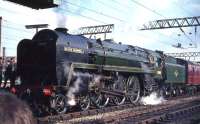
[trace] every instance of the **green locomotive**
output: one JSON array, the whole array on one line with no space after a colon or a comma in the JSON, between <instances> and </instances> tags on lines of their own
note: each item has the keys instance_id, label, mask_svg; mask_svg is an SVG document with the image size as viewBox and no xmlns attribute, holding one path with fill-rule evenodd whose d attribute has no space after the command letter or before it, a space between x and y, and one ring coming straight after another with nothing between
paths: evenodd
<instances>
[{"instance_id":1,"label":"green locomotive","mask_svg":"<svg viewBox=\"0 0 200 124\"><path fill-rule=\"evenodd\" d=\"M136 105L141 97L142 96L147 95L155 91L159 91L162 87L165 92L171 91L175 85L177 88L179 85L186 83L186 62L175 58L164 55L161 51L153 51L134 46L115 43L114 41L109 39L105 40L95 39L89 39L83 36L69 34L64 28L57 28L59 29L51 30L46 29L40 31L34 36L32 40L22 40L19 44L17 54L18 56L17 71L22 83L18 88L17 94L20 96L29 96L33 100L30 102L36 102L38 106L46 106L46 109L52 109L59 113L65 113L71 105L78 104L82 110L89 109L90 105L94 105L100 108L105 106L111 101L118 105L122 104L127 100Z\"/></svg>"}]
</instances>

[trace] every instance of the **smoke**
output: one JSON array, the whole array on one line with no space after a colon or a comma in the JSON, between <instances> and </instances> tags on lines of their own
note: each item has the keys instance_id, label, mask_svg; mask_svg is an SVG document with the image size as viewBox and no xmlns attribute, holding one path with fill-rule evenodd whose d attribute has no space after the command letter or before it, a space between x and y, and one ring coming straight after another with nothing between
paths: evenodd
<instances>
[{"instance_id":1,"label":"smoke","mask_svg":"<svg viewBox=\"0 0 200 124\"><path fill-rule=\"evenodd\" d=\"M72 83L72 84L69 89L67 93L67 97L68 99L67 103L71 106L75 106L77 104L76 101L76 95L85 95L87 94L89 85L91 84L96 86L99 87L101 83L100 82L100 81L102 77L101 75L92 75L88 73L74 72L73 71L73 76L75 79ZM94 80L91 80L92 79Z\"/></svg>"},{"instance_id":2,"label":"smoke","mask_svg":"<svg viewBox=\"0 0 200 124\"><path fill-rule=\"evenodd\" d=\"M159 96L156 92L152 92L149 96L142 97L140 101L143 105L157 105L162 103L166 101L163 97L164 96Z\"/></svg>"},{"instance_id":3,"label":"smoke","mask_svg":"<svg viewBox=\"0 0 200 124\"><path fill-rule=\"evenodd\" d=\"M78 92L80 88L80 84L84 82L82 80L79 76L75 81L73 86L70 87L67 94L68 102L68 104L72 106L76 105L75 94L76 93Z\"/></svg>"},{"instance_id":4,"label":"smoke","mask_svg":"<svg viewBox=\"0 0 200 124\"><path fill-rule=\"evenodd\" d=\"M73 71L73 76L75 79L74 83L73 81L72 84L69 89L67 95L68 100L68 104L72 106L76 105L76 101L75 97L76 99L76 94L86 92L88 89L88 80L90 75L87 73L86 74L84 73L76 72L78 73L74 72Z\"/></svg>"},{"instance_id":5,"label":"smoke","mask_svg":"<svg viewBox=\"0 0 200 124\"><path fill-rule=\"evenodd\" d=\"M68 102L67 103L71 106L75 106L77 104L76 101L76 94L81 94L85 95L83 94L86 93L88 91L88 87L89 79L91 76L91 75L87 73L73 72L73 76L75 79L75 80L70 87L67 93Z\"/></svg>"},{"instance_id":6,"label":"smoke","mask_svg":"<svg viewBox=\"0 0 200 124\"><path fill-rule=\"evenodd\" d=\"M141 98L140 102L145 105L157 105L162 103L166 101L163 97L163 96L158 95L158 93L157 92L152 92L152 91L156 91L154 90L157 89L157 84L153 78L148 74L145 74L144 76L145 80L144 85L145 85L145 89L149 91L153 93L151 93L149 96L145 96ZM141 62L141 66L145 72L150 73L151 70L150 67L149 67L145 64Z\"/></svg>"},{"instance_id":7,"label":"smoke","mask_svg":"<svg viewBox=\"0 0 200 124\"><path fill-rule=\"evenodd\" d=\"M57 20L56 19L57 23L57 27L66 27L67 17L65 15L61 14L58 14L57 12L56 16Z\"/></svg>"},{"instance_id":8,"label":"smoke","mask_svg":"<svg viewBox=\"0 0 200 124\"><path fill-rule=\"evenodd\" d=\"M63 70L64 67L64 74L59 74L58 76L58 80L60 75L60 78L63 78L64 75L64 77L67 82L68 78L67 80L68 77L65 77L69 75L70 71L72 71L72 78L70 84L69 89L66 94L67 98L67 103L71 106L75 106L77 104L76 101L76 96L85 95L87 95L89 86L96 86L98 87L101 83L101 81L102 75L98 75L92 74L87 73L77 72L73 70L70 70L71 69L68 63L63 63L63 66L59 67L58 71Z\"/></svg>"},{"instance_id":9,"label":"smoke","mask_svg":"<svg viewBox=\"0 0 200 124\"><path fill-rule=\"evenodd\" d=\"M67 14L63 11L65 10L69 9L68 8L67 4L64 3L64 1L61 1L60 5L56 8L52 11L54 11L56 15L56 19L57 27L66 27L67 19L67 15L66 17Z\"/></svg>"}]
</instances>

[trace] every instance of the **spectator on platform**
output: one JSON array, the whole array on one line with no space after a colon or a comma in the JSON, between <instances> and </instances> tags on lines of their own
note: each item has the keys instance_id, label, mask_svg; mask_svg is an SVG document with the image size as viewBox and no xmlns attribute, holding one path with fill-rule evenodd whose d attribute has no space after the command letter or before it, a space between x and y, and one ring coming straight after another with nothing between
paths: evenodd
<instances>
[{"instance_id":1,"label":"spectator on platform","mask_svg":"<svg viewBox=\"0 0 200 124\"><path fill-rule=\"evenodd\" d=\"M6 68L5 75L5 88L7 85L9 79L10 81L10 87L11 87L15 84L16 72L16 63L15 58L10 58L12 59L8 61L8 64Z\"/></svg>"},{"instance_id":2,"label":"spectator on platform","mask_svg":"<svg viewBox=\"0 0 200 124\"><path fill-rule=\"evenodd\" d=\"M36 121L33 116L32 113L27 104L19 99L15 96L9 93L8 93L1 91L0 92L0 123L3 124L36 124Z\"/></svg>"},{"instance_id":3,"label":"spectator on platform","mask_svg":"<svg viewBox=\"0 0 200 124\"><path fill-rule=\"evenodd\" d=\"M11 81L12 65L10 59L9 61L8 59L7 64L5 71L5 79L4 77L5 81L4 87L5 89L8 84L8 80Z\"/></svg>"},{"instance_id":4,"label":"spectator on platform","mask_svg":"<svg viewBox=\"0 0 200 124\"><path fill-rule=\"evenodd\" d=\"M1 57L0 58L0 86L2 86L2 82L3 72L3 61Z\"/></svg>"},{"instance_id":5,"label":"spectator on platform","mask_svg":"<svg viewBox=\"0 0 200 124\"><path fill-rule=\"evenodd\" d=\"M16 74L16 65L17 67L16 63L16 59L14 58L15 57L11 58L11 64L12 68L11 73L11 77L10 82L11 80L11 88L14 84L15 86Z\"/></svg>"}]
</instances>

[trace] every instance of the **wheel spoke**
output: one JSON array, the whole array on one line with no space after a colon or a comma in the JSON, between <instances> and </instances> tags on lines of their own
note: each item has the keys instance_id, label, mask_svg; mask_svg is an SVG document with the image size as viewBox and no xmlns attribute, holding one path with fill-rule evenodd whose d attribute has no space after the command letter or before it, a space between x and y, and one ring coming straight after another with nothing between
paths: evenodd
<instances>
[{"instance_id":1,"label":"wheel spoke","mask_svg":"<svg viewBox=\"0 0 200 124\"><path fill-rule=\"evenodd\" d=\"M99 108L102 108L108 105L110 98L108 97L104 94L98 93L99 94L94 94L92 99L94 104Z\"/></svg>"},{"instance_id":2,"label":"wheel spoke","mask_svg":"<svg viewBox=\"0 0 200 124\"><path fill-rule=\"evenodd\" d=\"M124 96L122 97L114 97L114 103L118 105L120 105L124 104L126 97Z\"/></svg>"},{"instance_id":3,"label":"wheel spoke","mask_svg":"<svg viewBox=\"0 0 200 124\"><path fill-rule=\"evenodd\" d=\"M126 79L122 76L119 76L117 81L113 84L112 88L114 89L112 90L117 90L123 92L125 92ZM123 96L115 96L113 99L114 104L119 105L125 104L124 103L126 99L126 96L125 95Z\"/></svg>"},{"instance_id":4,"label":"wheel spoke","mask_svg":"<svg viewBox=\"0 0 200 124\"><path fill-rule=\"evenodd\" d=\"M134 104L137 103L140 97L140 86L138 78L134 76L130 77L127 83L127 95L128 93L127 97L129 98L130 102Z\"/></svg>"},{"instance_id":5,"label":"wheel spoke","mask_svg":"<svg viewBox=\"0 0 200 124\"><path fill-rule=\"evenodd\" d=\"M90 105L90 97L88 95L86 96L81 97L79 104L80 104L81 110L83 110L84 111L89 109Z\"/></svg>"},{"instance_id":6,"label":"wheel spoke","mask_svg":"<svg viewBox=\"0 0 200 124\"><path fill-rule=\"evenodd\" d=\"M54 106L55 111L59 114L62 114L66 112L68 107L67 106L66 100L64 95L60 94L57 94L55 98L55 108Z\"/></svg>"}]
</instances>

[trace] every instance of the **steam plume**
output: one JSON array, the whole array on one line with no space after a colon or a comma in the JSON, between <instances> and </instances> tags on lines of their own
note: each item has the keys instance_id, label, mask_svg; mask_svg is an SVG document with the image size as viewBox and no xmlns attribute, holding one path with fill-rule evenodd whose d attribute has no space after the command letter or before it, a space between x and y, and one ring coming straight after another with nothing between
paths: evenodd
<instances>
[{"instance_id":1,"label":"steam plume","mask_svg":"<svg viewBox=\"0 0 200 124\"><path fill-rule=\"evenodd\" d=\"M71 83L74 85L70 86L70 87L67 94L68 102L68 104L72 106L76 105L76 99L75 101L76 94L81 93L82 93L88 90L88 80L90 75L87 73L81 73L79 72L75 73L74 71L73 76L77 78L76 79L74 82Z\"/></svg>"},{"instance_id":2,"label":"steam plume","mask_svg":"<svg viewBox=\"0 0 200 124\"><path fill-rule=\"evenodd\" d=\"M142 97L140 102L145 105L157 105L162 103L166 101L163 97L164 96L160 96L160 98L156 92L152 92L149 96Z\"/></svg>"},{"instance_id":3,"label":"steam plume","mask_svg":"<svg viewBox=\"0 0 200 124\"><path fill-rule=\"evenodd\" d=\"M76 93L78 92L80 88L79 87L82 82L81 78L79 76L74 83L74 85L69 88L69 90L67 94L68 100L68 104L72 106L76 105L75 94Z\"/></svg>"},{"instance_id":4,"label":"steam plume","mask_svg":"<svg viewBox=\"0 0 200 124\"><path fill-rule=\"evenodd\" d=\"M92 82L94 85L98 87L101 84L100 81L102 77L101 75L92 75L88 73L74 72L73 75L73 77L76 77L76 80L73 82L71 83L74 85L70 86L70 87L67 93L68 103L68 104L72 106L76 105L76 94L87 95L84 93L87 93L89 84L90 83ZM94 80L91 80L92 79Z\"/></svg>"},{"instance_id":5,"label":"steam plume","mask_svg":"<svg viewBox=\"0 0 200 124\"><path fill-rule=\"evenodd\" d=\"M55 14L56 12L56 17L57 21L56 19L57 23L57 27L66 27L67 17L65 13L63 11L64 7L66 9L68 9L68 6L63 2L65 1L61 1L61 3L58 7L54 9Z\"/></svg>"}]
</instances>

